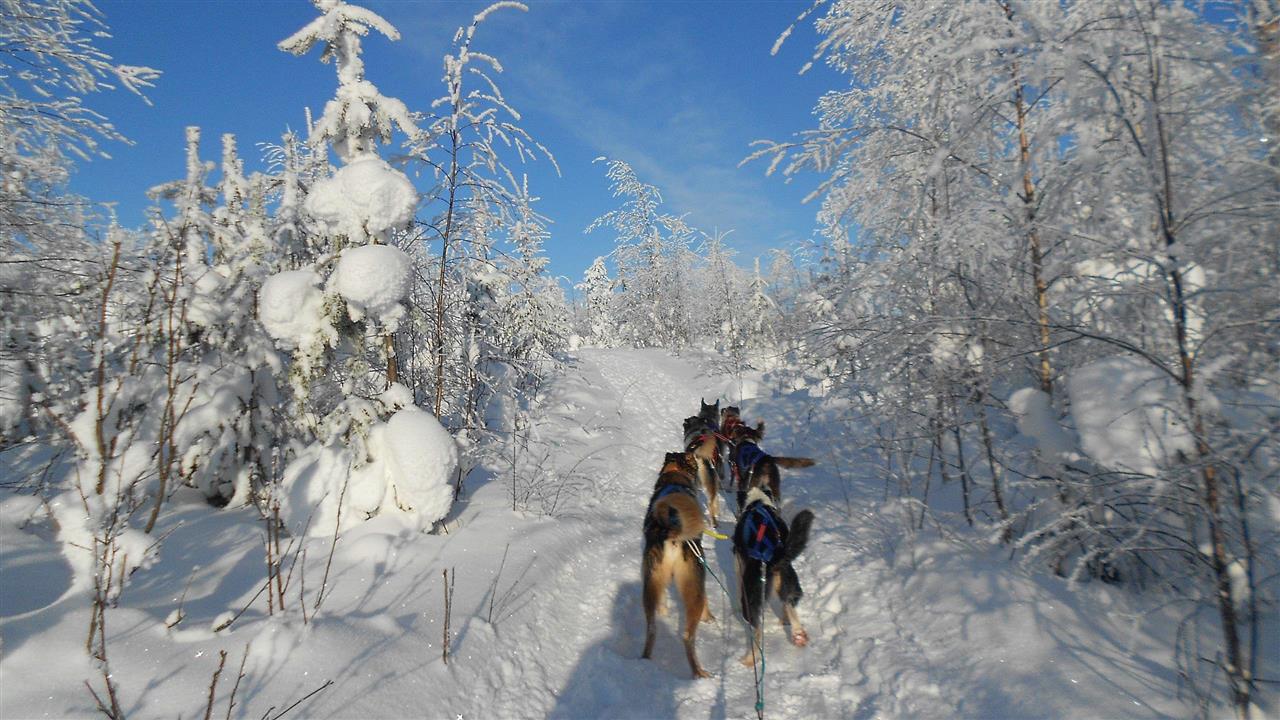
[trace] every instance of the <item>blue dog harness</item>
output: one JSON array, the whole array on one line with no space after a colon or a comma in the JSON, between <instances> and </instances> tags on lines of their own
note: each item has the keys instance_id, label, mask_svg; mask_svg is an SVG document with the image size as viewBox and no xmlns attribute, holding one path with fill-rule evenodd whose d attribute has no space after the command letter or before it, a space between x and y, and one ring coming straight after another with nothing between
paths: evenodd
<instances>
[{"instance_id":1,"label":"blue dog harness","mask_svg":"<svg viewBox=\"0 0 1280 720\"><path fill-rule=\"evenodd\" d=\"M756 465L768 455L755 442L743 442L737 446L733 461L733 470L734 478L739 488L746 488L749 484Z\"/></svg>"},{"instance_id":2,"label":"blue dog harness","mask_svg":"<svg viewBox=\"0 0 1280 720\"><path fill-rule=\"evenodd\" d=\"M750 470L767 455L756 443L744 442L738 446L735 458L735 461L740 468Z\"/></svg>"},{"instance_id":3,"label":"blue dog harness","mask_svg":"<svg viewBox=\"0 0 1280 720\"><path fill-rule=\"evenodd\" d=\"M776 514L765 504L756 502L744 512L739 525L740 540L748 557L768 564L774 557L782 543L781 535Z\"/></svg>"},{"instance_id":4,"label":"blue dog harness","mask_svg":"<svg viewBox=\"0 0 1280 720\"><path fill-rule=\"evenodd\" d=\"M684 493L692 497L697 498L696 492L687 486L675 484L669 484L664 487L653 496L649 504L650 510L661 499L669 495L676 493Z\"/></svg>"}]
</instances>

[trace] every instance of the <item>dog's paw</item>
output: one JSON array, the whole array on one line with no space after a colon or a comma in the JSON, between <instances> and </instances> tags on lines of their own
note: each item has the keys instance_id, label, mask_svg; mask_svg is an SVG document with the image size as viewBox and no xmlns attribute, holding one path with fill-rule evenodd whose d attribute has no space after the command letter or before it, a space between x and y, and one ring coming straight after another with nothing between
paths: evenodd
<instances>
[{"instance_id":1,"label":"dog's paw","mask_svg":"<svg viewBox=\"0 0 1280 720\"><path fill-rule=\"evenodd\" d=\"M716 621L715 616L708 610L703 613L703 615L701 618L701 622L712 623Z\"/></svg>"},{"instance_id":2,"label":"dog's paw","mask_svg":"<svg viewBox=\"0 0 1280 720\"><path fill-rule=\"evenodd\" d=\"M755 659L753 653L747 652L739 659L739 663L745 667L751 667L755 664Z\"/></svg>"},{"instance_id":3,"label":"dog's paw","mask_svg":"<svg viewBox=\"0 0 1280 720\"><path fill-rule=\"evenodd\" d=\"M803 629L793 630L791 637L791 642L798 647L804 647L808 645L810 639L808 633Z\"/></svg>"},{"instance_id":4,"label":"dog's paw","mask_svg":"<svg viewBox=\"0 0 1280 720\"><path fill-rule=\"evenodd\" d=\"M714 676L704 669L700 668L693 673L694 679L702 679L711 678Z\"/></svg>"}]
</instances>

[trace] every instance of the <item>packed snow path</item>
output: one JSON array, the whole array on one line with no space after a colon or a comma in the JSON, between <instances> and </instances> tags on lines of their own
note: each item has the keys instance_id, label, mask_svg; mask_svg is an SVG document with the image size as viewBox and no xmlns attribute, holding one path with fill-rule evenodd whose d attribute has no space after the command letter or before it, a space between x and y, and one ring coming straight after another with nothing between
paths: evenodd
<instances>
[{"instance_id":1,"label":"packed snow path","mask_svg":"<svg viewBox=\"0 0 1280 720\"><path fill-rule=\"evenodd\" d=\"M228 629L215 634L209 628L247 605L262 583L261 526L250 509L213 511L195 497L177 498L167 513L160 562L136 576L109 617L112 669L128 714L143 717L202 716L218 651L227 651L227 669L216 692L214 714L224 715L238 661L249 647L233 717L260 717L334 681L295 712L304 717L435 718L751 718L756 714L753 670L738 663L748 636L728 596L709 578L707 588L716 622L701 625L696 648L712 679L692 680L678 635L680 604L661 620L653 660L640 660L644 627L640 588L642 518L664 453L680 449L683 417L696 413L700 398L741 401L745 419L769 423L764 446L773 453L815 457L817 468L784 472L785 517L810 507L817 516L808 548L795 565L806 593L799 610L813 641L805 649L791 647L772 612L766 614L766 716L771 718L1185 716L1168 663L1170 649L1148 629L1176 627L1176 613L1127 610L1101 587L1071 594L1058 579L1021 575L1008 561L1007 549L978 547L974 536L927 529L914 541L902 531L905 506L889 499L875 462L850 452L842 410L806 394L764 390L758 376L734 379L703 372L705 356L674 357L662 351L583 349L551 383L514 491L527 509L513 510L511 476L500 468L474 475L442 534L424 535L384 516L342 533L322 611L304 625L296 602L271 617L259 601ZM5 497L0 507L0 717L59 717L95 714L82 680L95 677L83 651L88 601L65 587L68 573L31 497ZM443 569L455 576L449 664L442 662ZM709 566L733 592L731 544L707 539ZM319 539L307 545L305 586L313 599L330 544ZM186 619L166 630L181 600Z\"/></svg>"},{"instance_id":2,"label":"packed snow path","mask_svg":"<svg viewBox=\"0 0 1280 720\"><path fill-rule=\"evenodd\" d=\"M697 641L700 658L715 677L709 680L691 679L679 637L680 604L673 594L669 615L661 620L653 661L640 660L644 627L640 587L641 523L663 453L680 449L683 418L696 413L700 397L712 400L727 382L702 376L690 362L661 352L591 350L580 354L578 373L597 419L579 418L584 426L603 429L605 452L598 453L598 502L583 520L582 537L551 577L541 578L538 598L529 604L529 617L504 621L500 644L504 657L478 678L477 696L485 699L475 715L495 711L502 716L601 717L743 717L754 714L755 693L752 670L736 662L746 647L746 631L724 591L709 577L707 589L717 621L701 626ZM851 717L857 693L842 689L834 653L791 648L778 627L768 634L767 712L780 717ZM711 568L733 592L732 559L729 542L706 542ZM820 617L811 615L814 632L825 634ZM489 705L489 698L502 698L502 705ZM817 595L834 598L831 590Z\"/></svg>"}]
</instances>

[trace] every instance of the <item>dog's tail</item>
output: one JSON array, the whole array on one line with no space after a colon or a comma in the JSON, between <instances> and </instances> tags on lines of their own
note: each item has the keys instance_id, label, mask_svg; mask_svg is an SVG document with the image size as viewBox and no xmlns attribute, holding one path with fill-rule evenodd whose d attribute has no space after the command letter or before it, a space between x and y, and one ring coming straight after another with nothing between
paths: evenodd
<instances>
[{"instance_id":1,"label":"dog's tail","mask_svg":"<svg viewBox=\"0 0 1280 720\"><path fill-rule=\"evenodd\" d=\"M780 467L791 468L800 468L815 466L815 461L811 458L771 456L772 460Z\"/></svg>"},{"instance_id":2,"label":"dog's tail","mask_svg":"<svg viewBox=\"0 0 1280 720\"><path fill-rule=\"evenodd\" d=\"M806 547L812 523L814 519L814 513L807 509L801 511L791 520L785 546L783 550L783 561L790 562L797 558Z\"/></svg>"},{"instance_id":3,"label":"dog's tail","mask_svg":"<svg viewBox=\"0 0 1280 720\"><path fill-rule=\"evenodd\" d=\"M702 512L695 497L685 493L674 493L660 499L655 503L646 520L644 529L646 541L651 544L656 544L666 541L685 541L699 538L706 528Z\"/></svg>"}]
</instances>

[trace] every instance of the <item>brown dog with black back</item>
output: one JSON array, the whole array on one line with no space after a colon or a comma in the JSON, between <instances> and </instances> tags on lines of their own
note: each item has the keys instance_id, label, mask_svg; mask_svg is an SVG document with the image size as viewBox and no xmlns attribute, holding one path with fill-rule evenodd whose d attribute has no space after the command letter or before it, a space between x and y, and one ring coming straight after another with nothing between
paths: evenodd
<instances>
[{"instance_id":1,"label":"brown dog with black back","mask_svg":"<svg viewBox=\"0 0 1280 720\"><path fill-rule=\"evenodd\" d=\"M717 416L720 412L718 400L714 405L709 405L702 401L699 415L686 418L683 423L685 451L693 454L697 463L697 471L701 486L707 499L707 511L713 526L718 526L719 494L719 482L723 474L720 446L722 437L718 431Z\"/></svg>"},{"instance_id":2,"label":"brown dog with black back","mask_svg":"<svg viewBox=\"0 0 1280 720\"><path fill-rule=\"evenodd\" d=\"M644 550L642 564L643 603L646 620L646 639L642 657L650 659L656 635L656 615L662 612L668 586L674 581L685 609L683 640L690 668L695 678L711 677L698 662L694 644L698 622L712 620L705 589L705 568L697 559L702 552L701 536L706 527L703 514L697 498L698 464L693 453L666 453L644 521Z\"/></svg>"}]
</instances>

